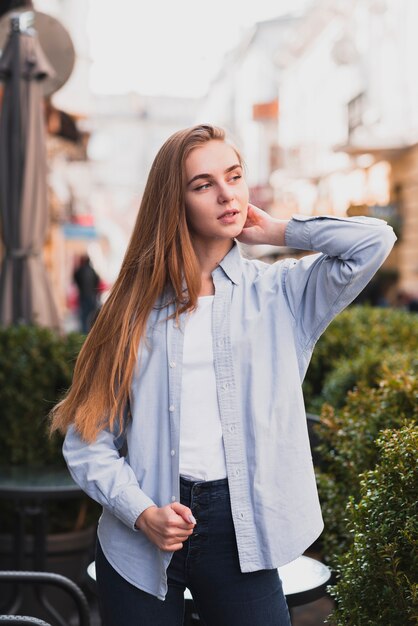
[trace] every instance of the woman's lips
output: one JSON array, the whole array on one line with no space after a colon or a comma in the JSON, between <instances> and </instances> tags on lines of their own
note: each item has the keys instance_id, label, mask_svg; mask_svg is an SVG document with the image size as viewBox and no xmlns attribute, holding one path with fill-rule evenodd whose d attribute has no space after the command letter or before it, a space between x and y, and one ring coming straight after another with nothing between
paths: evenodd
<instances>
[{"instance_id":1,"label":"woman's lips","mask_svg":"<svg viewBox=\"0 0 418 626\"><path fill-rule=\"evenodd\" d=\"M226 224L230 224L235 222L238 215L239 215L239 211L235 210L231 210L229 211L225 211L222 215L217 218L221 223Z\"/></svg>"}]
</instances>

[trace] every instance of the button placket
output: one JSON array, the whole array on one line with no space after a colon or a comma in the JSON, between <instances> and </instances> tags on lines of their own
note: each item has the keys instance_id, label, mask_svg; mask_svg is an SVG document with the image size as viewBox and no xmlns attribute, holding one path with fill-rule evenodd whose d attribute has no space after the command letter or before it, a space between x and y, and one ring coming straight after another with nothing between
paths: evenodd
<instances>
[{"instance_id":1,"label":"button placket","mask_svg":"<svg viewBox=\"0 0 418 626\"><path fill-rule=\"evenodd\" d=\"M168 410L170 429L170 446L168 450L171 458L171 502L180 501L179 494L179 481L178 477L179 473L179 457L178 453L179 447L180 426L179 421L180 417L179 413L180 399L181 373L181 368L183 344L183 334L181 331L181 319L179 324L174 320L167 320L167 346L168 384ZM174 311L173 307L169 312L170 316Z\"/></svg>"},{"instance_id":2,"label":"button placket","mask_svg":"<svg viewBox=\"0 0 418 626\"><path fill-rule=\"evenodd\" d=\"M214 349L215 371L217 382L218 396L225 450L230 492L230 498L233 517L242 530L237 533L237 542L240 555L245 553L247 539L250 533L254 532L251 509L248 492L248 481L246 477L246 464L244 434L242 429L238 429L239 417L238 400L236 396L236 388L234 376L234 365L231 341L230 308L233 286L227 278L218 276L215 280L216 294L214 304L214 328L218 332L218 336L214 338Z\"/></svg>"}]
</instances>

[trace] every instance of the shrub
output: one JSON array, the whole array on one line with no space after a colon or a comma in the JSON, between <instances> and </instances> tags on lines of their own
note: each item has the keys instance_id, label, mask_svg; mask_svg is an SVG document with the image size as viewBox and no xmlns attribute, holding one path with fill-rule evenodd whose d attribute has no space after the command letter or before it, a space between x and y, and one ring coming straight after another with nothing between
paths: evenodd
<instances>
[{"instance_id":1,"label":"shrub","mask_svg":"<svg viewBox=\"0 0 418 626\"><path fill-rule=\"evenodd\" d=\"M417 494L418 428L416 423L411 423L396 431L385 430L376 442L381 456L375 469L363 474L360 486L360 499L358 503L351 497L348 509L349 525L355 539L348 551L340 560L338 582L331 592L338 604L330 620L338 626L388 626L417 624L418 608L418 517Z\"/></svg>"},{"instance_id":2,"label":"shrub","mask_svg":"<svg viewBox=\"0 0 418 626\"><path fill-rule=\"evenodd\" d=\"M363 348L357 357L348 359L344 358L337 362L334 369L326 376L321 394L316 402L320 408L324 402L330 404L335 408L342 408L346 401L347 393L355 389L358 384L371 388L376 387L387 371L393 372L402 371L417 367L418 361L418 356L416 352L401 352L387 348L385 350L377 349L373 346Z\"/></svg>"},{"instance_id":3,"label":"shrub","mask_svg":"<svg viewBox=\"0 0 418 626\"><path fill-rule=\"evenodd\" d=\"M50 410L70 385L75 361L85 336L75 333L62 336L46 328L22 325L0 329L0 403L1 449L0 465L27 465L34 467L53 465L65 466L61 451L62 438L58 435L50 439L47 433L47 417Z\"/></svg>"},{"instance_id":4,"label":"shrub","mask_svg":"<svg viewBox=\"0 0 418 626\"><path fill-rule=\"evenodd\" d=\"M48 432L48 413L70 385L75 361L84 339L83 335L75 333L62 336L46 328L22 325L0 329L0 468L9 466L46 467L65 467L62 451L63 436L56 434L50 439ZM98 515L98 506L87 497L56 503L48 504L50 530L55 533L77 528L96 520ZM0 528L2 532L9 532L14 528L13 508L11 503L1 502Z\"/></svg>"},{"instance_id":5,"label":"shrub","mask_svg":"<svg viewBox=\"0 0 418 626\"><path fill-rule=\"evenodd\" d=\"M373 374L374 363L378 363L384 355L392 364L396 359L396 354L414 357L418 354L418 316L405 311L365 306L351 306L339 315L329 326L316 345L304 384L305 402L310 412L319 412L324 401L336 401L340 406L347 391L354 388L365 377L372 385L376 384Z\"/></svg>"},{"instance_id":6,"label":"shrub","mask_svg":"<svg viewBox=\"0 0 418 626\"><path fill-rule=\"evenodd\" d=\"M323 406L320 423L315 429L321 442L318 448L322 461L321 468L317 470L317 479L325 525L325 530L322 536L324 558L332 563L335 555L340 555L350 547L351 537L346 525L346 506L351 495L358 502L360 491L360 473L373 469L378 459L378 450L375 441L382 429L389 428L399 428L407 421L413 419L418 420L418 380L416 368L408 371L393 372L387 371L377 387L371 389L361 383L355 391L348 393L346 405L339 411L328 405Z\"/></svg>"}]
</instances>

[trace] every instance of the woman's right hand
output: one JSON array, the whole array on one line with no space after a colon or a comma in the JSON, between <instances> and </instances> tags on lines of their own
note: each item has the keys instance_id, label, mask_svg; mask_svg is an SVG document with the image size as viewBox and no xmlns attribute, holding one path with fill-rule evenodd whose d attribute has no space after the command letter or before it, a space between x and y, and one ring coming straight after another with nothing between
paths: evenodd
<instances>
[{"instance_id":1,"label":"woman's right hand","mask_svg":"<svg viewBox=\"0 0 418 626\"><path fill-rule=\"evenodd\" d=\"M179 503L173 503L162 507L152 506L144 510L135 522L135 526L145 534L151 542L164 551L175 551L179 550L183 547L183 543L192 534L196 521L189 508Z\"/></svg>"}]
</instances>

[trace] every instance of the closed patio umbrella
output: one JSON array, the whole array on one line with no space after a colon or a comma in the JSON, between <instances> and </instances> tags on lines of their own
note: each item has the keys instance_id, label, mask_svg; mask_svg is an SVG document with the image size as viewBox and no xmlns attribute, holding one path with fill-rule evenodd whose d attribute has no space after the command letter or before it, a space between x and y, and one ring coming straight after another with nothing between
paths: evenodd
<instances>
[{"instance_id":1,"label":"closed patio umbrella","mask_svg":"<svg viewBox=\"0 0 418 626\"><path fill-rule=\"evenodd\" d=\"M53 71L40 46L34 30L20 32L19 18L14 16L9 38L0 61L0 80L4 80L4 90L0 118L0 218L4 252L0 272L0 324L34 323L53 328L59 328L59 319L42 256L42 250L48 227L47 174L43 104L42 83Z\"/></svg>"}]
</instances>

